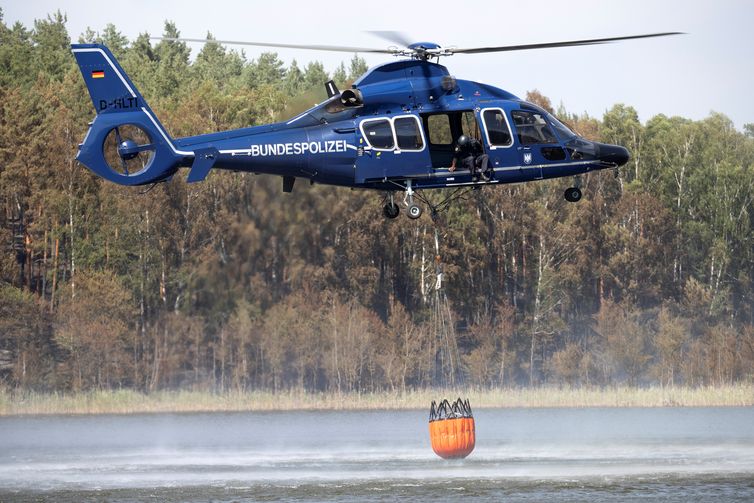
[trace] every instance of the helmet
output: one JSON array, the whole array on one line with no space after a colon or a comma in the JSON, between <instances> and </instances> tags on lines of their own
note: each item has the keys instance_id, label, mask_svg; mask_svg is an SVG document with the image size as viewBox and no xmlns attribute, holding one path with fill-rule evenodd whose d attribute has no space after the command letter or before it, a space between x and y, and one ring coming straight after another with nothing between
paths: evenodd
<instances>
[{"instance_id":1,"label":"helmet","mask_svg":"<svg viewBox=\"0 0 754 503\"><path fill-rule=\"evenodd\" d=\"M458 137L457 142L457 146L459 147L463 147L469 144L469 139L466 135L462 135Z\"/></svg>"}]
</instances>

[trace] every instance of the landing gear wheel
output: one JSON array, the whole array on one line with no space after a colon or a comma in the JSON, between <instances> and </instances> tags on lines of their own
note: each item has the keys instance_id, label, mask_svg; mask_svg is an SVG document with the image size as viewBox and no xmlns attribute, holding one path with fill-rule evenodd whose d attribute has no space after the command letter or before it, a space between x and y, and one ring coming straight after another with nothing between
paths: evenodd
<instances>
[{"instance_id":1,"label":"landing gear wheel","mask_svg":"<svg viewBox=\"0 0 754 503\"><path fill-rule=\"evenodd\" d=\"M415 204L413 204L408 207L408 217L412 219L416 219L420 217L422 213L422 211L421 207Z\"/></svg>"},{"instance_id":2,"label":"landing gear wheel","mask_svg":"<svg viewBox=\"0 0 754 503\"><path fill-rule=\"evenodd\" d=\"M572 203L577 202L582 198L582 193L580 189L576 187L572 187L565 190L564 196L565 200Z\"/></svg>"},{"instance_id":3,"label":"landing gear wheel","mask_svg":"<svg viewBox=\"0 0 754 503\"><path fill-rule=\"evenodd\" d=\"M398 205L393 202L388 202L390 203L385 204L383 208L383 213L386 218L390 219L394 219L399 215L400 209Z\"/></svg>"}]
</instances>

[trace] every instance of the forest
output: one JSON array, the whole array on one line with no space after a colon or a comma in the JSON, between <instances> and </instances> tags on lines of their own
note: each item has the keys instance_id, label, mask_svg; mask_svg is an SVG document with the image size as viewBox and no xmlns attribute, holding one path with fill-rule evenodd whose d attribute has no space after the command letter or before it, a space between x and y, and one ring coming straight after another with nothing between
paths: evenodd
<instances>
[{"instance_id":1,"label":"forest","mask_svg":"<svg viewBox=\"0 0 754 503\"><path fill-rule=\"evenodd\" d=\"M563 201L563 180L491 187L471 193L436 218L384 220L380 193L299 183L292 194L283 194L279 177L213 171L204 183L186 184L184 171L147 191L104 182L74 160L95 111L70 50L66 16L58 11L30 26L7 25L0 14L0 386L10 390L63 391L130 389L146 392L177 389L224 391L395 391L460 386L480 388L556 386L685 386L722 385L754 381L754 123L739 131L725 115L712 112L703 121L657 115L642 124L634 107L617 103L600 118L569 112L533 89L525 98L552 111L583 137L626 146L633 156L622 170L597 172L584 177L584 198L576 205ZM286 64L271 51L249 60L244 53L207 42L194 57L183 42L151 42L148 33L130 41L110 24L100 31L88 30L73 41L106 43L174 138L286 119L325 98L324 82L332 77L342 89L368 69L357 54L329 74L321 63ZM178 27L166 21L163 36L179 36Z\"/></svg>"}]
</instances>

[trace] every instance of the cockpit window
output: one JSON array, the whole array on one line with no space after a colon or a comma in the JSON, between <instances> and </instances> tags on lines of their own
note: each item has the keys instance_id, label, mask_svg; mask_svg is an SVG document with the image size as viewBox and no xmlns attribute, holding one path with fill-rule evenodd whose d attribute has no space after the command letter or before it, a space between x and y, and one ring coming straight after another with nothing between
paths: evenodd
<instances>
[{"instance_id":1,"label":"cockpit window","mask_svg":"<svg viewBox=\"0 0 754 503\"><path fill-rule=\"evenodd\" d=\"M369 145L377 149L384 149L389 150L394 148L394 139L391 125L389 119L378 119L376 120L364 121L361 125L364 136Z\"/></svg>"},{"instance_id":2,"label":"cockpit window","mask_svg":"<svg viewBox=\"0 0 754 503\"><path fill-rule=\"evenodd\" d=\"M576 134L572 132L569 128L553 116L548 114L548 118L553 127L558 135L562 141L568 140L577 136Z\"/></svg>"},{"instance_id":3,"label":"cockpit window","mask_svg":"<svg viewBox=\"0 0 754 503\"><path fill-rule=\"evenodd\" d=\"M523 145L557 143L557 139L542 114L520 110L510 112L516 129L519 142Z\"/></svg>"}]
</instances>

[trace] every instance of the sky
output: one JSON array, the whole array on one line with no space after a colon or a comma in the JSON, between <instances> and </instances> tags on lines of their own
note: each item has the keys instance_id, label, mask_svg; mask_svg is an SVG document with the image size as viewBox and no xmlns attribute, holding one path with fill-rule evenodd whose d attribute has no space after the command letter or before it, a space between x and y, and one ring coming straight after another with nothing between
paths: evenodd
<instances>
[{"instance_id":1,"label":"sky","mask_svg":"<svg viewBox=\"0 0 754 503\"><path fill-rule=\"evenodd\" d=\"M69 32L75 42L88 26L99 32L110 22L132 41L142 31L154 36L162 35L165 19L175 22L183 37L202 38L210 31L217 39L278 43L313 44L384 48L391 44L367 32L374 30L402 31L410 40L435 42L443 46L468 47L510 45L673 31L686 31L686 35L591 46L475 55L456 55L441 61L455 77L492 84L523 98L528 90L538 89L557 106L562 103L567 111L599 117L617 102L633 106L643 122L657 114L678 115L699 121L714 111L726 114L740 130L745 123L754 123L754 0L622 0L516 1L502 0L447 3L382 0L375 2L353 0L338 2L208 0L135 0L115 4L98 0L0 0L6 26L19 21L28 27L59 9L67 15ZM295 58L301 66L318 59L331 74L341 61L349 62L351 54L282 49L276 52L287 65ZM371 67L393 56L362 54ZM243 47L249 60L270 49ZM191 44L195 54L202 45Z\"/></svg>"}]
</instances>

